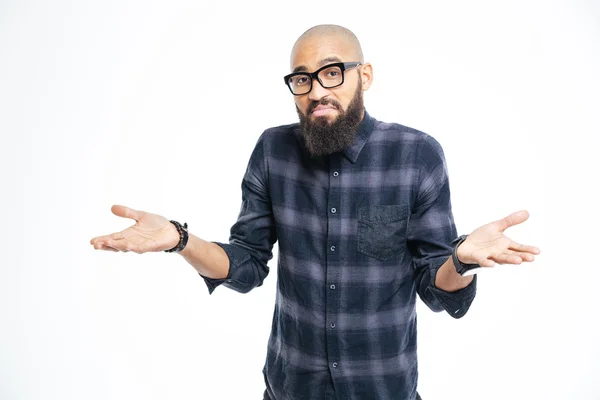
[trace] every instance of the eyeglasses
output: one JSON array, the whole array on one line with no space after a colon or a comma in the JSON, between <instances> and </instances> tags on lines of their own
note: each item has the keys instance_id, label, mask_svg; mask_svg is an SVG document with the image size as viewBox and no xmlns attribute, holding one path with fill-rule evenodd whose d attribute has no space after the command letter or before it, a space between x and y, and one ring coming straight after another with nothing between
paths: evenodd
<instances>
[{"instance_id":1,"label":"eyeglasses","mask_svg":"<svg viewBox=\"0 0 600 400\"><path fill-rule=\"evenodd\" d=\"M288 87L293 95L303 95L309 93L312 89L312 83L315 78L323 88L333 88L342 85L344 82L344 71L362 65L362 62L349 62L345 63L341 62L325 65L313 73L303 72L298 72L287 75L284 78L285 83Z\"/></svg>"}]
</instances>

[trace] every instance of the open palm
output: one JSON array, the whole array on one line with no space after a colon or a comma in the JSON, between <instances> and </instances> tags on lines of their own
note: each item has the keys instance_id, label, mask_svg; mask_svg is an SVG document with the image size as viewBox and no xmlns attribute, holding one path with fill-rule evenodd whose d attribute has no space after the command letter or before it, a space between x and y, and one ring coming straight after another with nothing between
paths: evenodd
<instances>
[{"instance_id":1,"label":"open palm","mask_svg":"<svg viewBox=\"0 0 600 400\"><path fill-rule=\"evenodd\" d=\"M166 250L172 248L178 244L179 240L179 233L173 224L165 218L159 215L133 209L120 205L113 205L111 211L116 215L120 217L133 219L137 222L125 230L107 235L95 237L90 242L97 250L120 251L126 252L131 251L137 253L156 252Z\"/></svg>"},{"instance_id":2,"label":"open palm","mask_svg":"<svg viewBox=\"0 0 600 400\"><path fill-rule=\"evenodd\" d=\"M519 264L522 262L530 262L534 261L536 255L540 253L539 249L535 247L518 243L504 235L504 231L510 227L525 222L529 217L529 213L524 210L510 214L504 218L487 224L475 229L459 247L456 254L461 262L469 264L478 264L483 267L492 267L496 264Z\"/></svg>"}]
</instances>

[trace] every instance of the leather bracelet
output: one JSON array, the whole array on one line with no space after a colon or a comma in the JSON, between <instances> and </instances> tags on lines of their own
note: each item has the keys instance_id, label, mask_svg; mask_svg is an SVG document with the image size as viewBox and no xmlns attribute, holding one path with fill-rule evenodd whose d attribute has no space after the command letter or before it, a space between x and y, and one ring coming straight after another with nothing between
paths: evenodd
<instances>
[{"instance_id":1,"label":"leather bracelet","mask_svg":"<svg viewBox=\"0 0 600 400\"><path fill-rule=\"evenodd\" d=\"M176 246L170 249L164 251L169 253L174 252L179 252L184 249L187 244L189 236L187 231L188 226L185 222L183 227L179 222L173 220L169 221L176 227L180 236L180 240Z\"/></svg>"}]
</instances>

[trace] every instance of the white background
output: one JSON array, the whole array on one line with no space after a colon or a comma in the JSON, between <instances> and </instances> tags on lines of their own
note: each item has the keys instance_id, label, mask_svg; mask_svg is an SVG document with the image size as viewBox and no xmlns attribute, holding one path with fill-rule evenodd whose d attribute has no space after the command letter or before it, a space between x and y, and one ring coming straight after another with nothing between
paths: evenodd
<instances>
[{"instance_id":1,"label":"white background","mask_svg":"<svg viewBox=\"0 0 600 400\"><path fill-rule=\"evenodd\" d=\"M419 302L419 390L425 399L600 399L600 353L598 320L597 197L592 191L598 186L595 135L599 134L600 7L596 1L512 1L328 2L310 2L96 1L0 1L0 163L2 219L0 269L0 398L9 400L58 399L260 399L264 388L262 370L274 304L277 252L265 284L245 296L221 287L211 296L195 271L178 255L99 252L88 243L92 237L121 230L132 223L110 214L112 204L123 204L189 223L191 232L208 240L225 241L239 209L241 179L253 145L264 128L297 121L292 98L280 77L289 72L289 54L294 41L305 30L318 23L337 23L352 29L361 40L366 60L373 63L375 80L365 99L368 111L377 119L409 125L432 135L445 147L457 226L461 234L520 209L530 210L531 220L506 232L514 239L543 249L535 263L517 267L501 266L481 274L478 295L469 313L460 320L432 312Z\"/></svg>"}]
</instances>

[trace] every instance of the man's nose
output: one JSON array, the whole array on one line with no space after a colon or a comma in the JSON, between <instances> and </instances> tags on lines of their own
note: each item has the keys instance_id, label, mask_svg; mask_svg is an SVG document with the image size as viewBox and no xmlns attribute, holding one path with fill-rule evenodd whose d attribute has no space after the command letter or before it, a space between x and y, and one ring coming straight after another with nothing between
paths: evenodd
<instances>
[{"instance_id":1,"label":"man's nose","mask_svg":"<svg viewBox=\"0 0 600 400\"><path fill-rule=\"evenodd\" d=\"M315 80L312 81L312 86L311 90L308 94L308 98L313 101L319 101L324 97L331 93L328 89L323 88L319 81L315 79Z\"/></svg>"}]
</instances>

